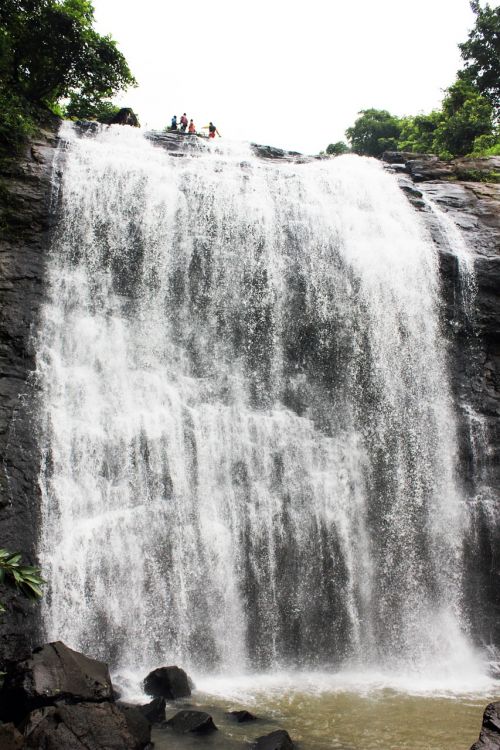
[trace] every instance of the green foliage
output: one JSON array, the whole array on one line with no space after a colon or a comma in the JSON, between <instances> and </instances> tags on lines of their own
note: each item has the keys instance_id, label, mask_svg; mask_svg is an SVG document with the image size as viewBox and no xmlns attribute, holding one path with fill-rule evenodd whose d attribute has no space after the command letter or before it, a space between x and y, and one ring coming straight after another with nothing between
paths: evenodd
<instances>
[{"instance_id":1,"label":"green foliage","mask_svg":"<svg viewBox=\"0 0 500 750\"><path fill-rule=\"evenodd\" d=\"M473 147L470 156L492 155L496 155L500 154L500 133L498 130L491 134L478 136L474 140Z\"/></svg>"},{"instance_id":2,"label":"green foliage","mask_svg":"<svg viewBox=\"0 0 500 750\"><path fill-rule=\"evenodd\" d=\"M352 127L346 130L346 136L351 145L352 149L355 153L373 156L379 156L386 150L396 150L401 130L401 125L398 119L385 110L368 109L362 111Z\"/></svg>"},{"instance_id":3,"label":"green foliage","mask_svg":"<svg viewBox=\"0 0 500 750\"><path fill-rule=\"evenodd\" d=\"M329 155L341 155L350 152L348 145L342 141L329 144L325 152Z\"/></svg>"},{"instance_id":4,"label":"green foliage","mask_svg":"<svg viewBox=\"0 0 500 750\"><path fill-rule=\"evenodd\" d=\"M398 150L415 152L416 153L434 153L435 148L434 141L436 131L443 119L443 113L440 111L434 111L427 115L421 114L411 117L405 117L400 120L401 126L401 131L398 143Z\"/></svg>"},{"instance_id":5,"label":"green foliage","mask_svg":"<svg viewBox=\"0 0 500 750\"><path fill-rule=\"evenodd\" d=\"M0 98L4 122L0 126L0 141L12 148L35 128L41 112L49 110L58 114L62 112L58 104L59 99L70 97L70 103L79 100L87 106L97 107L100 101L135 83L125 59L109 36L101 36L93 29L94 9L90 0L2 0L0 7Z\"/></svg>"},{"instance_id":6,"label":"green foliage","mask_svg":"<svg viewBox=\"0 0 500 750\"><path fill-rule=\"evenodd\" d=\"M32 599L39 599L43 594L41 587L45 582L41 577L39 568L22 564L22 555L19 553L12 553L5 549L0 548L0 584L4 583L16 588L25 596ZM0 601L0 612L6 610Z\"/></svg>"},{"instance_id":7,"label":"green foliage","mask_svg":"<svg viewBox=\"0 0 500 750\"><path fill-rule=\"evenodd\" d=\"M460 78L473 84L479 92L488 98L498 113L500 106L500 6L492 9L487 2L483 9L477 0L472 0L470 4L476 18L475 25L470 33L467 41L459 45L465 63L464 68L459 74Z\"/></svg>"},{"instance_id":8,"label":"green foliage","mask_svg":"<svg viewBox=\"0 0 500 750\"><path fill-rule=\"evenodd\" d=\"M447 90L442 106L443 117L435 132L434 147L436 154L446 150L454 156L462 156L471 153L476 138L483 135L490 135L494 132L493 107L490 101L480 94L474 86L466 81L459 79L451 86Z\"/></svg>"},{"instance_id":9,"label":"green foliage","mask_svg":"<svg viewBox=\"0 0 500 750\"><path fill-rule=\"evenodd\" d=\"M70 100L64 109L64 116L70 119L79 119L96 120L107 125L113 117L120 111L120 108L108 100L99 101L95 102L74 93L70 96Z\"/></svg>"},{"instance_id":10,"label":"green foliage","mask_svg":"<svg viewBox=\"0 0 500 750\"><path fill-rule=\"evenodd\" d=\"M0 123L0 149L6 150L16 151L27 137L35 133L36 126L33 108L20 97L15 95L4 86L0 79L0 110L1 114Z\"/></svg>"}]
</instances>

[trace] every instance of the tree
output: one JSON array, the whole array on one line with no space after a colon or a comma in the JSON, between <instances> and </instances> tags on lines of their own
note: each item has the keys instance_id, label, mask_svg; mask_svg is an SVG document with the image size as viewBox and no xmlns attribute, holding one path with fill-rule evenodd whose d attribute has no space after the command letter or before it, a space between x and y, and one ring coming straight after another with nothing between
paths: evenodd
<instances>
[{"instance_id":1,"label":"tree","mask_svg":"<svg viewBox=\"0 0 500 750\"><path fill-rule=\"evenodd\" d=\"M435 149L435 137L436 131L443 119L443 113L440 111L434 111L429 114L420 114L415 116L402 118L400 122L401 124L401 131L398 143L398 150L419 153L434 153Z\"/></svg>"},{"instance_id":2,"label":"tree","mask_svg":"<svg viewBox=\"0 0 500 750\"><path fill-rule=\"evenodd\" d=\"M5 549L0 548L0 584L5 583L18 589L24 595L29 598L34 599L40 598L42 594L41 586L46 582L41 577L39 568L21 564L22 557L20 553L12 553ZM6 610L0 601L0 613Z\"/></svg>"},{"instance_id":3,"label":"tree","mask_svg":"<svg viewBox=\"0 0 500 750\"><path fill-rule=\"evenodd\" d=\"M72 94L68 103L64 108L64 116L68 118L85 119L93 119L106 124L120 111L120 107L107 100L97 101L99 102L90 101L76 94Z\"/></svg>"},{"instance_id":4,"label":"tree","mask_svg":"<svg viewBox=\"0 0 500 750\"><path fill-rule=\"evenodd\" d=\"M475 139L480 136L493 134L494 130L493 107L490 101L484 96L469 82L460 79L447 89L447 94L443 100L442 109L443 117L435 132L434 143L434 152L442 155L463 156L472 152Z\"/></svg>"},{"instance_id":5,"label":"tree","mask_svg":"<svg viewBox=\"0 0 500 750\"><path fill-rule=\"evenodd\" d=\"M329 144L325 152L329 155L341 155L349 152L350 150L347 144L341 141Z\"/></svg>"},{"instance_id":6,"label":"tree","mask_svg":"<svg viewBox=\"0 0 500 750\"><path fill-rule=\"evenodd\" d=\"M352 127L346 130L346 135L355 153L372 156L379 156L386 150L396 149L401 130L401 125L398 119L385 110L369 109L362 111Z\"/></svg>"},{"instance_id":7,"label":"tree","mask_svg":"<svg viewBox=\"0 0 500 750\"><path fill-rule=\"evenodd\" d=\"M0 102L4 119L10 123L10 127L0 127L0 141L8 145L15 144L17 136L22 137L28 133L38 117L42 117L44 112L57 109L57 102L63 98L79 98L89 106L95 106L103 99L107 99L120 90L136 83L123 56L110 36L101 36L93 29L94 9L90 0L1 0L0 9Z\"/></svg>"},{"instance_id":8,"label":"tree","mask_svg":"<svg viewBox=\"0 0 500 750\"><path fill-rule=\"evenodd\" d=\"M95 101L107 97L135 82L123 55L119 52L114 41L108 36L101 36L93 29L94 13L92 3L86 0L2 0L3 4L0 13L0 24L3 42L0 68L3 80L28 101L51 104L76 92Z\"/></svg>"},{"instance_id":9,"label":"tree","mask_svg":"<svg viewBox=\"0 0 500 750\"><path fill-rule=\"evenodd\" d=\"M476 18L474 27L469 34L468 41L458 45L465 63L464 69L459 74L460 78L474 84L479 92L489 99L498 113L500 106L500 6L492 9L488 3L482 9L478 0L472 0L470 4Z\"/></svg>"}]
</instances>

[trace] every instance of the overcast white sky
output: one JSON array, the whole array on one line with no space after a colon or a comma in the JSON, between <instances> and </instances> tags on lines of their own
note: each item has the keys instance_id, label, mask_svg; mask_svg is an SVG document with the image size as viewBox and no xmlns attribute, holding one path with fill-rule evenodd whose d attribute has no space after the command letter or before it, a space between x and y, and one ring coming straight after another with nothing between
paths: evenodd
<instances>
[{"instance_id":1,"label":"overcast white sky","mask_svg":"<svg viewBox=\"0 0 500 750\"><path fill-rule=\"evenodd\" d=\"M257 0L140 0L94 0L97 30L113 35L140 85L116 99L117 103L134 107L143 125L158 129L169 123L173 114L187 113L199 128L212 119L224 137L247 140L310 153L326 149L328 143L344 139L344 130L353 123L359 110L372 107L386 109L397 115L414 114L439 106L443 89L452 83L461 61L457 43L465 40L475 21L468 0Z\"/></svg>"}]
</instances>

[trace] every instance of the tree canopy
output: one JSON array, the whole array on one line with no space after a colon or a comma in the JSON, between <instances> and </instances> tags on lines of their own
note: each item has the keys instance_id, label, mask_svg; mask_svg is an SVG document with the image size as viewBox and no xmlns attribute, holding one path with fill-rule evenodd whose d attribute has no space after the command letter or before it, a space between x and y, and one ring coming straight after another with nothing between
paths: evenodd
<instances>
[{"instance_id":1,"label":"tree canopy","mask_svg":"<svg viewBox=\"0 0 500 750\"><path fill-rule=\"evenodd\" d=\"M401 130L401 126L398 119L385 110L372 109L361 110L359 116L354 125L346 130L346 135L354 151L360 155L380 156L386 150L396 149Z\"/></svg>"},{"instance_id":2,"label":"tree canopy","mask_svg":"<svg viewBox=\"0 0 500 750\"><path fill-rule=\"evenodd\" d=\"M487 2L483 9L477 0L472 0L470 6L476 17L475 25L469 34L467 41L459 45L464 63L464 69L459 72L459 77L473 84L479 92L488 98L498 112L500 105L500 6L492 9Z\"/></svg>"},{"instance_id":3,"label":"tree canopy","mask_svg":"<svg viewBox=\"0 0 500 750\"><path fill-rule=\"evenodd\" d=\"M354 153L378 157L386 150L395 150L437 154L443 158L451 158L456 156L500 154L500 131L498 122L500 109L500 6L492 9L487 2L482 8L477 0L471 0L470 4L475 16L475 24L466 42L459 45L464 61L464 68L458 72L456 81L446 90L441 109L425 114L399 118L385 110L371 109L362 110L353 126L345 131Z\"/></svg>"},{"instance_id":4,"label":"tree canopy","mask_svg":"<svg viewBox=\"0 0 500 750\"><path fill-rule=\"evenodd\" d=\"M95 106L102 100L135 83L127 63L111 37L98 34L93 27L94 9L90 0L3 0L0 9L0 104L7 115L14 113L29 119L36 108L54 108L62 97L82 101L88 106ZM10 118L10 127L16 124L16 116ZM0 128L0 137L9 135Z\"/></svg>"}]
</instances>

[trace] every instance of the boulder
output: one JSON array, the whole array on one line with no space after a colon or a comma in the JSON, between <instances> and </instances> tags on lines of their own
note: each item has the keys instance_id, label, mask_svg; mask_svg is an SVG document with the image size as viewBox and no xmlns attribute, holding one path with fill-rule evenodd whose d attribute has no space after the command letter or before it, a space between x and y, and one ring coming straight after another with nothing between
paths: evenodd
<instances>
[{"instance_id":1,"label":"boulder","mask_svg":"<svg viewBox=\"0 0 500 750\"><path fill-rule=\"evenodd\" d=\"M153 697L162 697L168 700L173 700L178 698L187 697L191 695L190 681L185 671L177 666L168 666L159 668L149 673L143 683L145 693Z\"/></svg>"},{"instance_id":2,"label":"boulder","mask_svg":"<svg viewBox=\"0 0 500 750\"><path fill-rule=\"evenodd\" d=\"M140 127L139 121L137 116L131 108L122 108L109 120L109 124L113 124L128 125L134 127Z\"/></svg>"},{"instance_id":3,"label":"boulder","mask_svg":"<svg viewBox=\"0 0 500 750\"><path fill-rule=\"evenodd\" d=\"M163 723L163 726L167 726L179 733L183 733L208 734L218 730L217 726L214 723L212 718L208 713L191 710L184 710L177 713L169 720Z\"/></svg>"},{"instance_id":4,"label":"boulder","mask_svg":"<svg viewBox=\"0 0 500 750\"><path fill-rule=\"evenodd\" d=\"M113 690L107 665L70 649L61 642L54 642L35 649L28 659L8 665L7 672L0 695L0 718L17 724L29 713L35 709L59 702L75 703L82 702L97 702L113 700Z\"/></svg>"},{"instance_id":5,"label":"boulder","mask_svg":"<svg viewBox=\"0 0 500 750\"><path fill-rule=\"evenodd\" d=\"M150 703L140 706L139 709L145 718L152 724L161 722L165 720L165 712L166 702L164 698L155 698Z\"/></svg>"},{"instance_id":6,"label":"boulder","mask_svg":"<svg viewBox=\"0 0 500 750\"><path fill-rule=\"evenodd\" d=\"M483 716L482 725L478 741L472 745L471 750L496 750L500 749L500 702L496 702L488 705L485 710Z\"/></svg>"},{"instance_id":7,"label":"boulder","mask_svg":"<svg viewBox=\"0 0 500 750\"><path fill-rule=\"evenodd\" d=\"M1 750L20 750L23 746L23 737L12 723L5 724L0 724L0 746Z\"/></svg>"},{"instance_id":8,"label":"boulder","mask_svg":"<svg viewBox=\"0 0 500 750\"><path fill-rule=\"evenodd\" d=\"M288 733L284 730L277 730L265 735L257 738L252 746L253 750L293 750L294 745Z\"/></svg>"},{"instance_id":9,"label":"boulder","mask_svg":"<svg viewBox=\"0 0 500 750\"><path fill-rule=\"evenodd\" d=\"M143 750L150 747L149 726L146 733L142 728L135 734L135 729L120 710L113 703L81 703L77 705L67 705L63 704L40 709L31 714L25 730L24 750L39 750L43 748L54 750L113 750Z\"/></svg>"},{"instance_id":10,"label":"boulder","mask_svg":"<svg viewBox=\"0 0 500 750\"><path fill-rule=\"evenodd\" d=\"M235 710L234 711L230 711L227 715L234 720L239 723L243 723L252 721L256 720L257 717L248 711L246 710Z\"/></svg>"},{"instance_id":11,"label":"boulder","mask_svg":"<svg viewBox=\"0 0 500 750\"><path fill-rule=\"evenodd\" d=\"M125 711L129 709L133 709L139 711L140 713L150 724L162 722L165 720L165 712L166 702L164 698L155 698L150 703L142 705L130 704L119 700L116 704L119 709Z\"/></svg>"},{"instance_id":12,"label":"boulder","mask_svg":"<svg viewBox=\"0 0 500 750\"><path fill-rule=\"evenodd\" d=\"M125 718L129 732L142 743L141 747L146 747L150 739L151 725L138 706L129 705L121 703L123 704L115 704L116 708L122 713Z\"/></svg>"}]
</instances>

